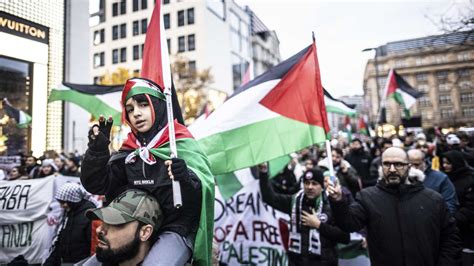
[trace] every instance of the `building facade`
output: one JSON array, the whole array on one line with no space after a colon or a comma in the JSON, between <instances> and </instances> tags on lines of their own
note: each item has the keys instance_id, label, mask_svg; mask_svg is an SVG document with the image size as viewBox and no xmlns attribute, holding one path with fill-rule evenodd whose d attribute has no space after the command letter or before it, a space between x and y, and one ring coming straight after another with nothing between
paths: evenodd
<instances>
[{"instance_id":1,"label":"building facade","mask_svg":"<svg viewBox=\"0 0 474 266\"><path fill-rule=\"evenodd\" d=\"M188 1L170 0L162 0L163 19L171 63L178 58L185 58L190 70L201 70L209 68L214 82L209 85L209 89L224 92L229 94L240 85L243 79L252 59L252 17L242 8L233 1L197 0ZM138 75L140 70L146 31L155 4L155 0L100 0L91 17L94 24L90 32L93 44L90 53L92 59L91 70L91 81L98 82L105 74L114 72L119 68L124 68ZM277 50L279 58L279 49L277 44Z\"/></svg>"},{"instance_id":2,"label":"building facade","mask_svg":"<svg viewBox=\"0 0 474 266\"><path fill-rule=\"evenodd\" d=\"M20 153L28 153L32 150L34 155L41 155L43 151L52 149L61 150L62 143L62 106L60 102L48 104L47 98L49 91L63 80L64 70L63 66L64 54L64 23L65 1L55 0L53 1L4 1L0 6L0 38L3 42L0 46L0 90L2 97L7 97L13 106L31 115L32 123L30 127L23 129L17 128L12 119L6 120L4 111L0 109L0 154L13 155Z\"/></svg>"},{"instance_id":3,"label":"building facade","mask_svg":"<svg viewBox=\"0 0 474 266\"><path fill-rule=\"evenodd\" d=\"M422 126L426 128L436 126L447 127L474 126L474 32L470 32L461 32L393 42L376 48L376 57L368 61L364 75L364 94L365 100L369 105L369 114L372 121L377 121L380 104L383 100L385 92L385 84L389 71L393 68L414 88L425 93L411 109L411 114L422 116ZM387 110L387 122L396 125L400 124L402 111L399 105L390 99L386 102Z\"/></svg>"}]
</instances>

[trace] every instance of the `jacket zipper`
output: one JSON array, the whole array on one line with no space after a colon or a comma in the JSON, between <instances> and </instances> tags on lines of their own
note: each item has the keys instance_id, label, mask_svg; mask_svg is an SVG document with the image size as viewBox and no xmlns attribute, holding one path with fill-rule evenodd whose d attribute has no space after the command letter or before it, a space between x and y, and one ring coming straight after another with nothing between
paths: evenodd
<instances>
[{"instance_id":1,"label":"jacket zipper","mask_svg":"<svg viewBox=\"0 0 474 266\"><path fill-rule=\"evenodd\" d=\"M400 212L399 207L400 195L398 195L398 199L396 204L397 212L397 221L400 234L401 239L402 253L403 265L406 265L405 254L404 241L403 234L400 221Z\"/></svg>"}]
</instances>

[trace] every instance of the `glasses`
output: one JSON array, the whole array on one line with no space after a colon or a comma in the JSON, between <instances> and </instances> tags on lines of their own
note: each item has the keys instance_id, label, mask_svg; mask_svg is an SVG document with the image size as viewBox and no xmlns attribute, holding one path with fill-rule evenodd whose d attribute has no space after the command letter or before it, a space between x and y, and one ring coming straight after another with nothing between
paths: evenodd
<instances>
[{"instance_id":1,"label":"glasses","mask_svg":"<svg viewBox=\"0 0 474 266\"><path fill-rule=\"evenodd\" d=\"M384 162L382 163L383 167L388 169L391 168L392 164L395 168L396 169L403 169L406 165L407 167L408 163L398 162Z\"/></svg>"}]
</instances>

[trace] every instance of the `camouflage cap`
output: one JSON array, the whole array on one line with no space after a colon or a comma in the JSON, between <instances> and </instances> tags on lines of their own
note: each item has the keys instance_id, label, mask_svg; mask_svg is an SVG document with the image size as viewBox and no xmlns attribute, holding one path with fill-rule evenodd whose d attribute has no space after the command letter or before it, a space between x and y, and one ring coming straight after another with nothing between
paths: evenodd
<instances>
[{"instance_id":1,"label":"camouflage cap","mask_svg":"<svg viewBox=\"0 0 474 266\"><path fill-rule=\"evenodd\" d=\"M156 228L160 227L163 217L161 209L156 199L146 192L141 190L132 189L124 192L118 196L106 207L90 209L86 212L86 216L91 220L99 219L108 224L117 225L126 223L137 220L147 224L149 224Z\"/></svg>"}]
</instances>

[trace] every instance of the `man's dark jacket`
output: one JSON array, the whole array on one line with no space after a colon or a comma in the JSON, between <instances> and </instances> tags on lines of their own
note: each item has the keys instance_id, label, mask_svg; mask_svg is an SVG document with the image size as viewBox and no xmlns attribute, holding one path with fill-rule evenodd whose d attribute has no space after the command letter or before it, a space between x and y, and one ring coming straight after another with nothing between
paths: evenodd
<instances>
[{"instance_id":1,"label":"man's dark jacket","mask_svg":"<svg viewBox=\"0 0 474 266\"><path fill-rule=\"evenodd\" d=\"M78 203L70 203L72 209L65 214L67 218L66 226L60 231L58 239L54 246L53 250L50 256L47 260L44 265L61 265L61 263L75 263L91 255L91 222L85 215L86 210L97 207L93 203L87 200L83 200Z\"/></svg>"},{"instance_id":2,"label":"man's dark jacket","mask_svg":"<svg viewBox=\"0 0 474 266\"><path fill-rule=\"evenodd\" d=\"M373 265L397 266L401 265L410 266L446 266L457 265L461 250L460 241L455 223L450 215L445 202L440 194L424 187L420 182L410 185L403 184L398 187L388 187L382 179L376 186L364 189L357 195L356 200L350 206L345 202L344 198L340 201L331 200L331 208L336 219L336 223L342 229L348 232L354 232L366 227L368 233L367 237L371 263Z\"/></svg>"},{"instance_id":3,"label":"man's dark jacket","mask_svg":"<svg viewBox=\"0 0 474 266\"><path fill-rule=\"evenodd\" d=\"M371 178L369 169L370 169L371 160L372 160L370 155L362 149L358 149L360 150L352 150L345 158L357 172L361 179L363 187L367 187L373 185Z\"/></svg>"}]
</instances>

